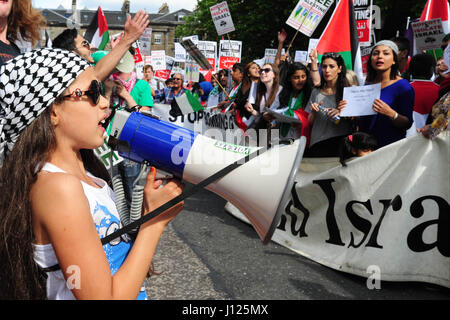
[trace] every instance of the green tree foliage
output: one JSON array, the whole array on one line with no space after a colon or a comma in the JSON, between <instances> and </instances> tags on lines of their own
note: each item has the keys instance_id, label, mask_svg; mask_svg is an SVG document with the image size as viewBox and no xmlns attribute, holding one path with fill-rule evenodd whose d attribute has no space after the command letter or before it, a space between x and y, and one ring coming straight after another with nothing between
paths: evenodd
<instances>
[{"instance_id":1,"label":"green tree foliage","mask_svg":"<svg viewBox=\"0 0 450 320\"><path fill-rule=\"evenodd\" d=\"M243 40L243 63L263 57L266 48L276 48L278 44L277 39L277 32L284 28L288 34L285 46L286 48L297 31L285 23L290 14L299 0L227 0L228 4L236 30L228 35L233 40ZM426 0L374 0L374 4L379 5L382 11L382 20L384 20L384 27L380 37L387 38L394 37L398 29L402 35L406 27L407 17L418 18L425 5ZM223 1L221 0L198 0L197 6L192 15L186 18L186 24L178 27L176 31L176 37L198 35L201 40L218 41L222 39L217 34L210 12L210 7ZM292 46L291 56L295 50L307 50L309 38L299 32ZM319 38L323 31L335 7L334 4L327 13L311 38ZM229 39L225 34L224 40Z\"/></svg>"}]
</instances>

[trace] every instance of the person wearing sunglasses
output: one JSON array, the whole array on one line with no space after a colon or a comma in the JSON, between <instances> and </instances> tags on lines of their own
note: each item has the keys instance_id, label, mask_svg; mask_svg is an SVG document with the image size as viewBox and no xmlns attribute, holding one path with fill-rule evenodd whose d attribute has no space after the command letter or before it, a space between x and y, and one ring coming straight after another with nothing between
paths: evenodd
<instances>
[{"instance_id":1,"label":"person wearing sunglasses","mask_svg":"<svg viewBox=\"0 0 450 320\"><path fill-rule=\"evenodd\" d=\"M40 40L40 28L45 27L45 19L39 10L33 8L31 0L2 0L0 3L0 65L20 54L20 49L15 43L20 35L24 40L29 41L34 45Z\"/></svg>"},{"instance_id":2,"label":"person wearing sunglasses","mask_svg":"<svg viewBox=\"0 0 450 320\"><path fill-rule=\"evenodd\" d=\"M143 10L141 10L135 14L133 18L128 17L124 27L124 31L120 37L111 40L111 45L112 49L109 55L99 63L95 65L95 70L96 76L101 82L108 78L115 67L129 50L131 46L143 33L149 23L148 16ZM93 46L85 38L78 34L77 29L66 29L55 38L52 42L52 47L63 49L75 52L91 64L95 63L93 57L91 56L94 50Z\"/></svg>"},{"instance_id":3,"label":"person wearing sunglasses","mask_svg":"<svg viewBox=\"0 0 450 320\"><path fill-rule=\"evenodd\" d=\"M164 89L161 96L159 98L159 102L163 104L168 104L168 105L172 104L173 101L175 101L175 97L179 97L183 94L184 94L186 90L183 85L184 81L183 75L179 73L174 73L171 78L172 80L172 84L171 86Z\"/></svg>"},{"instance_id":4,"label":"person wearing sunglasses","mask_svg":"<svg viewBox=\"0 0 450 320\"><path fill-rule=\"evenodd\" d=\"M0 231L0 299L146 299L146 292L142 289L160 238L166 226L183 208L182 202L141 226L134 241L126 234L102 246L100 239L121 227L121 223L114 200L115 196L110 186L111 178L103 164L92 151L103 144L104 121L108 114L109 101L100 95L100 85L93 69L88 62L72 52L59 49L40 49L21 55L1 66L0 93L0 182L0 220L2 224ZM146 181L142 214L146 214L181 194L183 186L178 180L170 180L163 187L161 181L155 180L156 170L151 168Z\"/></svg>"},{"instance_id":5,"label":"person wearing sunglasses","mask_svg":"<svg viewBox=\"0 0 450 320\"><path fill-rule=\"evenodd\" d=\"M342 118L338 121L335 121L339 115L343 105L342 101L344 88L350 86L346 76L347 71L344 60L340 54L331 52L323 53L321 65L322 70L320 86L313 89L306 110L309 114L308 121L311 128L311 137L309 147L305 153L305 157L335 157L339 156L339 146L344 138L352 132L352 121L348 118Z\"/></svg>"}]
</instances>

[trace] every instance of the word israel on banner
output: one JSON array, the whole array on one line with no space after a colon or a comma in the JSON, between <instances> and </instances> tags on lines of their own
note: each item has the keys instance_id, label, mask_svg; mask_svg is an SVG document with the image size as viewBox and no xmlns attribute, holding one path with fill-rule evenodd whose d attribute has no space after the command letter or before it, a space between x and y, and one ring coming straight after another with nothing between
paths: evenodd
<instances>
[{"instance_id":1,"label":"word israel on banner","mask_svg":"<svg viewBox=\"0 0 450 320\"><path fill-rule=\"evenodd\" d=\"M337 270L368 278L367 270L370 265L378 265L383 281L416 281L432 283L450 288L450 208L449 161L450 135L448 131L431 141L420 135L415 135L379 149L365 156L350 160L344 168L337 158L303 158L298 170L291 196L274 234L272 240L312 260ZM246 217L235 207L227 202L226 211L246 222Z\"/></svg>"},{"instance_id":2,"label":"word israel on banner","mask_svg":"<svg viewBox=\"0 0 450 320\"><path fill-rule=\"evenodd\" d=\"M225 1L210 7L211 15L218 34L219 36L235 31L235 28L232 19L231 14L226 1Z\"/></svg>"},{"instance_id":3,"label":"word israel on banner","mask_svg":"<svg viewBox=\"0 0 450 320\"><path fill-rule=\"evenodd\" d=\"M311 36L334 1L335 0L300 0L286 22L290 26L297 30L298 30L309 37Z\"/></svg>"}]
</instances>

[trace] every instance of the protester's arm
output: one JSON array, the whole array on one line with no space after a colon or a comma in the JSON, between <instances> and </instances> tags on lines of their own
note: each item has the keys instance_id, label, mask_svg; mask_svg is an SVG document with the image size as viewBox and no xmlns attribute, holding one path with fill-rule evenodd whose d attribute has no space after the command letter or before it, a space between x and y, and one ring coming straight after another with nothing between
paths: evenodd
<instances>
[{"instance_id":1,"label":"protester's arm","mask_svg":"<svg viewBox=\"0 0 450 320\"><path fill-rule=\"evenodd\" d=\"M321 84L321 79L319 71L318 60L318 55L316 50L314 49L312 49L309 56L311 60L311 68L310 70L311 78L315 87L319 87Z\"/></svg>"},{"instance_id":2,"label":"protester's arm","mask_svg":"<svg viewBox=\"0 0 450 320\"><path fill-rule=\"evenodd\" d=\"M106 79L110 74L123 56L130 47L142 34L149 23L148 16L143 10L140 10L133 18L132 20L130 15L126 22L124 30L124 34L120 41L115 45L111 52L98 62L95 67L95 75L98 80L102 81Z\"/></svg>"},{"instance_id":3,"label":"protester's arm","mask_svg":"<svg viewBox=\"0 0 450 320\"><path fill-rule=\"evenodd\" d=\"M283 47L285 41L287 37L287 34L285 30L283 28L281 32L278 32L278 46L277 53L275 59L275 65L277 66L280 64L281 60L281 54Z\"/></svg>"},{"instance_id":4,"label":"protester's arm","mask_svg":"<svg viewBox=\"0 0 450 320\"><path fill-rule=\"evenodd\" d=\"M136 239L125 261L113 276L95 226L88 202L79 179L73 175L61 173L42 173L33 187L31 193L31 199L33 214L33 222L38 223L45 232L54 249L63 274L69 284L73 286L72 292L77 299L101 300L122 299L136 299L147 274L158 243L165 227L183 208L182 202L141 226ZM148 177L144 192L144 208L149 212L177 196L181 193L182 186L179 182L171 181L163 187L158 189L162 182L155 182L156 170L152 169Z\"/></svg>"}]
</instances>

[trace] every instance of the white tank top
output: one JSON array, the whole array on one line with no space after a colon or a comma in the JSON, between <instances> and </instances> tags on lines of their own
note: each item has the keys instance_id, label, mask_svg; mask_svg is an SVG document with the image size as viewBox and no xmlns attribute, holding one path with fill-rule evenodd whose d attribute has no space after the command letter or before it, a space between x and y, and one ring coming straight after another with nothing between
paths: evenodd
<instances>
[{"instance_id":1,"label":"white tank top","mask_svg":"<svg viewBox=\"0 0 450 320\"><path fill-rule=\"evenodd\" d=\"M82 181L81 181L84 192L89 204L90 209L99 237L103 238L122 227L115 203L113 191L104 180L95 177L89 173L88 174L100 188L96 188ZM119 269L126 257L132 245L131 239L125 234L118 239L103 246L111 271L112 276ZM47 272L47 299L58 300L65 300L76 299L69 288L75 282L70 282L67 284L61 270ZM50 268L58 263L52 244L45 245L33 245L34 251L34 261L42 268ZM63 170L50 163L46 163L41 171L66 173ZM142 290L137 299L146 299L145 290Z\"/></svg>"}]
</instances>

